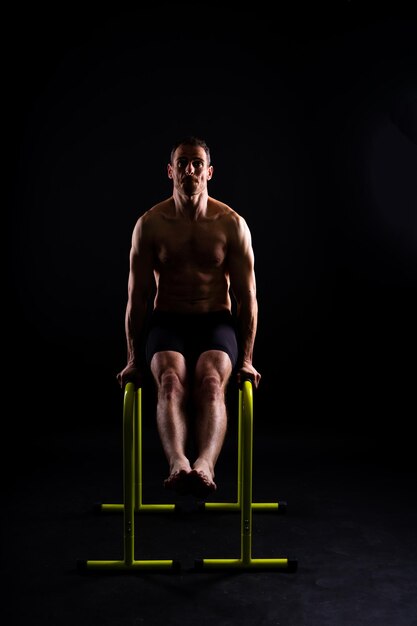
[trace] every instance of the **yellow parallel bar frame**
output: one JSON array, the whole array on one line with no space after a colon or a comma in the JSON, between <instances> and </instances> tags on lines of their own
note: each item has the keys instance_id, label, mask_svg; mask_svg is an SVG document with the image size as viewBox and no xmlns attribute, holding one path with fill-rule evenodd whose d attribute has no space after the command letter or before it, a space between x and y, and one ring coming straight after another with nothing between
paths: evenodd
<instances>
[{"instance_id":1,"label":"yellow parallel bar frame","mask_svg":"<svg viewBox=\"0 0 417 626\"><path fill-rule=\"evenodd\" d=\"M253 509L252 498L253 443L253 390L251 381L245 380L240 391L239 414L239 493L238 501L240 505L241 515L241 554L239 559L203 559L195 563L199 569L227 569L231 568L244 569L273 569L277 568L288 569L294 569L296 563L286 558L252 558L252 513Z\"/></svg>"},{"instance_id":2,"label":"yellow parallel bar frame","mask_svg":"<svg viewBox=\"0 0 417 626\"><path fill-rule=\"evenodd\" d=\"M237 498L236 502L204 502L204 510L209 511L232 512L239 512L241 509L241 494L242 472L242 413L243 393L242 388L239 388L238 417L238 457L237 480ZM280 507L280 502L264 503L252 503L252 509L258 511L263 511L278 512Z\"/></svg>"},{"instance_id":3,"label":"yellow parallel bar frame","mask_svg":"<svg viewBox=\"0 0 417 626\"><path fill-rule=\"evenodd\" d=\"M137 482L138 453L138 448L135 442L135 434L141 433L141 390L135 391L133 383L128 383L125 388L123 408L123 485L124 501L123 505L124 523L124 553L123 560L89 560L78 563L82 569L93 570L170 570L177 567L177 563L173 560L135 560L135 500L141 497L141 482Z\"/></svg>"},{"instance_id":4,"label":"yellow parallel bar frame","mask_svg":"<svg viewBox=\"0 0 417 626\"><path fill-rule=\"evenodd\" d=\"M134 453L135 464L134 465L134 502L135 512L147 512L151 513L168 512L175 512L175 504L165 504L143 503L142 490L143 480L142 449L142 389L138 388L135 393L133 410L134 410L135 429L134 446L135 446ZM123 512L124 504L107 504L105 503L100 505L100 510L104 512Z\"/></svg>"},{"instance_id":5,"label":"yellow parallel bar frame","mask_svg":"<svg viewBox=\"0 0 417 626\"><path fill-rule=\"evenodd\" d=\"M135 403L134 407L136 426L135 449L135 512L148 512L152 513L157 512L175 512L176 508L175 504L167 504L143 503L142 492L143 479L142 462L142 408L141 387L136 392ZM236 502L206 502L202 503L203 510L208 511L233 512L237 512L241 511L241 489L240 487L242 479L242 447L241 443L242 433L242 389L239 389L238 418L238 456L237 479L237 498ZM279 512L283 504L278 502L273 502L269 503L252 503L252 508L257 511L268 512ZM112 504L104 503L99 507L102 512L123 512L124 506L121 502Z\"/></svg>"}]
</instances>

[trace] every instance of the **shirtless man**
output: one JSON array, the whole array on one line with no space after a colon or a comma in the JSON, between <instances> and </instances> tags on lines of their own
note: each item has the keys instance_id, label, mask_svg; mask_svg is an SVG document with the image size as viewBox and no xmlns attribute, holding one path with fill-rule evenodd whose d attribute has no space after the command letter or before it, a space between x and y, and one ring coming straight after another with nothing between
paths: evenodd
<instances>
[{"instance_id":1,"label":"shirtless man","mask_svg":"<svg viewBox=\"0 0 417 626\"><path fill-rule=\"evenodd\" d=\"M165 487L204 498L216 490L215 465L223 445L227 427L225 392L230 377L234 371L239 385L244 377L250 377L256 389L261 377L252 364L258 312L251 235L245 220L228 206L208 195L208 182L213 175L209 149L204 140L188 136L173 146L167 172L174 185L172 196L153 206L138 219L132 235L125 328L127 341L127 366L116 376L122 388L129 381L141 387L144 374L141 355L144 351L157 388L156 418L159 435L169 464L169 476L164 482ZM194 431L197 458L192 464L187 457L187 445L190 428L188 407L191 400L195 413ZM147 322L147 308L153 293L153 309ZM232 297L236 300L236 311L232 313Z\"/></svg>"}]
</instances>

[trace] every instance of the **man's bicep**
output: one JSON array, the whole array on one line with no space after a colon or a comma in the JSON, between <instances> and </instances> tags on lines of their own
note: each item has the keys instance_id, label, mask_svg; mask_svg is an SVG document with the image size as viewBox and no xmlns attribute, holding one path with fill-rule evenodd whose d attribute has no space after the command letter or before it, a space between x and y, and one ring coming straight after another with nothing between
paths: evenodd
<instances>
[{"instance_id":1,"label":"man's bicep","mask_svg":"<svg viewBox=\"0 0 417 626\"><path fill-rule=\"evenodd\" d=\"M231 291L238 300L242 300L250 295L255 295L256 287L254 265L254 255L251 240L250 232L244 222L240 229L239 235L231 249L229 257L229 271Z\"/></svg>"},{"instance_id":2,"label":"man's bicep","mask_svg":"<svg viewBox=\"0 0 417 626\"><path fill-rule=\"evenodd\" d=\"M132 238L132 243L130 253L130 265L129 288L133 293L147 297L151 291L154 285L154 276L153 272L154 266L152 245L149 237L144 229L139 224L135 228Z\"/></svg>"}]
</instances>

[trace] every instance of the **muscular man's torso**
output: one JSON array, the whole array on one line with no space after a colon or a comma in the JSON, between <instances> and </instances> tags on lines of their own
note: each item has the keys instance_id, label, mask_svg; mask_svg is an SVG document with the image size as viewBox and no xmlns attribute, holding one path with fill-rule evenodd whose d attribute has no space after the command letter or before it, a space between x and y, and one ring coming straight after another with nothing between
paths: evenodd
<instances>
[{"instance_id":1,"label":"muscular man's torso","mask_svg":"<svg viewBox=\"0 0 417 626\"><path fill-rule=\"evenodd\" d=\"M154 304L155 309L188 313L216 311L232 308L229 292L229 276L227 268L227 258L233 224L238 215L225 204L209 198L206 216L193 220L177 214L171 199L158 204L148 212L149 232L152 239L154 274L157 288Z\"/></svg>"}]
</instances>

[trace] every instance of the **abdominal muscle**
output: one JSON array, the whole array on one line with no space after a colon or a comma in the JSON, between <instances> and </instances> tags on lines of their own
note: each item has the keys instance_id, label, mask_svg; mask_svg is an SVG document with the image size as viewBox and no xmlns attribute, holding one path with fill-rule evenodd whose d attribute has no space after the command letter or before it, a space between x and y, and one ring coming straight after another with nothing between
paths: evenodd
<instances>
[{"instance_id":1,"label":"abdominal muscle","mask_svg":"<svg viewBox=\"0 0 417 626\"><path fill-rule=\"evenodd\" d=\"M231 310L231 302L227 277L223 273L216 276L217 272L194 272L190 276L188 272L169 272L168 276L157 275L157 290L154 302L154 308L158 310L187 313L200 313L224 310Z\"/></svg>"}]
</instances>

